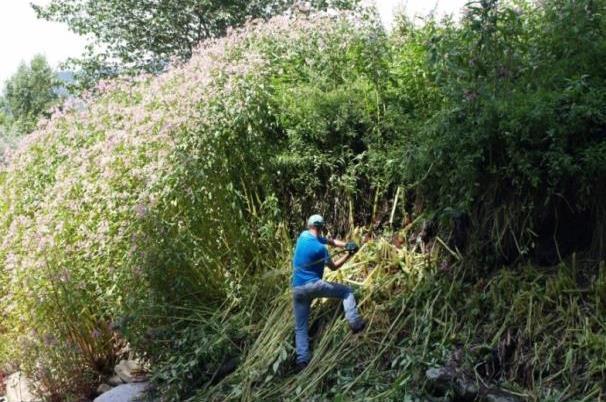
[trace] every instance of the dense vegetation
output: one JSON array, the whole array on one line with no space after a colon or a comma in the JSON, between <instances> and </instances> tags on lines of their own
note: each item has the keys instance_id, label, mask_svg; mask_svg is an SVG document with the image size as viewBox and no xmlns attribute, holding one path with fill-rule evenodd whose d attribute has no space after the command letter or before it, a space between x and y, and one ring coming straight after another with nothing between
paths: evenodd
<instances>
[{"instance_id":1,"label":"dense vegetation","mask_svg":"<svg viewBox=\"0 0 606 402\"><path fill-rule=\"evenodd\" d=\"M266 23L252 23L222 39L204 41L189 60L161 75L100 82L94 96L66 106L26 139L0 177L1 297L0 361L20 364L53 398L72 400L90 391L120 355L125 342L152 363L155 381L167 400L277 399L281 397L347 400L368 397L399 400L424 393L423 370L446 361L456 344L467 349L464 365L486 383L502 382L533 399L596 398L606 377L605 277L604 269L606 156L606 71L599 65L606 55L606 1L545 1L538 5L509 5L487 0L470 7L462 23L430 21L418 28L403 19L388 36L371 12L291 18L277 17ZM349 234L365 244L353 263L334 278L359 285L362 310L371 322L364 337L351 338L334 308L315 312L314 358L305 377L291 375L292 327L288 286L292 240L308 215L321 210L335 235ZM439 235L431 250L419 253L413 238L423 238ZM238 370L222 379L221 367L238 359ZM552 265L547 270L526 264Z\"/></svg>"}]
</instances>

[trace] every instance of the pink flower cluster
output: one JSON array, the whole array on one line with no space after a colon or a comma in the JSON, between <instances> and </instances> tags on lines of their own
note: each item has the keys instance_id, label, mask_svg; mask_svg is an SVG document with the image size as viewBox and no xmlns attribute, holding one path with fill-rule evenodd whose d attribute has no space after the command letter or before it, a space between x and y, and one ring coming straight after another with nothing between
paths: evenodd
<instances>
[{"instance_id":1,"label":"pink flower cluster","mask_svg":"<svg viewBox=\"0 0 606 402\"><path fill-rule=\"evenodd\" d=\"M93 92L58 109L31 134L23 139L4 171L5 178L0 183L4 198L0 201L0 231L3 239L0 245L0 285L14 290L0 306L11 306L7 320L20 323L17 329L29 328L44 333L62 333L56 329L65 325L61 303L80 303L76 311L93 311L95 316L107 316L123 307L118 296L134 289L142 292L141 266L136 259L144 250L137 249L132 240L144 230L142 225L168 199L171 180L184 162L177 155L178 147L196 139L201 140L188 157L200 160L221 159L216 150L221 125L229 126L231 119L251 104L247 94L259 90L246 82L262 82L274 55L257 48L259 43L270 40L282 43L280 51L286 55L289 42L331 35L347 17L333 14L307 18L278 17L265 24L254 21L222 38L201 43L188 63L176 65L160 76L143 75L135 79L118 79L99 82ZM224 183L213 186L212 175L221 173L208 170L209 184L204 188L209 217L217 207L214 192L226 191ZM194 191L190 185L178 183L174 187L194 198ZM96 339L100 334L97 329L85 328L81 331ZM221 114L212 108L218 105L232 112ZM211 168L224 165L208 163ZM33 318L24 324L23 317Z\"/></svg>"}]
</instances>

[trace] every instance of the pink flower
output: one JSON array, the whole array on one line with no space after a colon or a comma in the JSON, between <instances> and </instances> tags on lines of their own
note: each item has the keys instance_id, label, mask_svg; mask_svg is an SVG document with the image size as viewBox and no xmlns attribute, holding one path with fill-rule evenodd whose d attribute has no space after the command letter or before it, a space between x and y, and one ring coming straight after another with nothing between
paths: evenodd
<instances>
[{"instance_id":1,"label":"pink flower","mask_svg":"<svg viewBox=\"0 0 606 402\"><path fill-rule=\"evenodd\" d=\"M135 212L137 217L140 219L144 218L147 215L148 211L147 207L145 205L141 204L137 204L135 207Z\"/></svg>"}]
</instances>

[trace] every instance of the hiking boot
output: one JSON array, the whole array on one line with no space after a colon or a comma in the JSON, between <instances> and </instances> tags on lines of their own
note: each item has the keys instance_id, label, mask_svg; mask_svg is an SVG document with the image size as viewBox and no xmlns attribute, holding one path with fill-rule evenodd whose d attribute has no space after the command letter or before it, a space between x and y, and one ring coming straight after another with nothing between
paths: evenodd
<instances>
[{"instance_id":1,"label":"hiking boot","mask_svg":"<svg viewBox=\"0 0 606 402\"><path fill-rule=\"evenodd\" d=\"M349 325L351 330L353 334L356 334L360 332L364 329L366 325L366 321L364 319L360 319L353 323L354 324L350 323Z\"/></svg>"},{"instance_id":2,"label":"hiking boot","mask_svg":"<svg viewBox=\"0 0 606 402\"><path fill-rule=\"evenodd\" d=\"M297 362L296 365L296 371L297 373L302 371L308 366L308 362Z\"/></svg>"}]
</instances>

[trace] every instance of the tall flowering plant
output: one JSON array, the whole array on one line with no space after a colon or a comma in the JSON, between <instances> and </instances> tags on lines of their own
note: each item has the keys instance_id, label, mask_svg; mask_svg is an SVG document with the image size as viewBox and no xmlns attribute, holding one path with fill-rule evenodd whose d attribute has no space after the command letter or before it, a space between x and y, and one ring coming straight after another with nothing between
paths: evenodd
<instances>
[{"instance_id":1,"label":"tall flowering plant","mask_svg":"<svg viewBox=\"0 0 606 402\"><path fill-rule=\"evenodd\" d=\"M302 19L278 17L265 24L254 22L222 39L203 42L187 64L177 64L160 76L142 75L133 80L119 79L99 83L91 93L59 109L20 144L2 175L0 215L0 308L5 319L0 329L1 361L18 363L37 380L43 393L54 395L77 394L91 388L99 373L109 373L126 340L152 360L165 356L167 348L162 329L179 329L191 311L211 311L213 306L243 306L250 298L257 278L287 261L283 237L277 236L275 222L282 220L275 192L285 193L279 168L292 143L295 127L289 128L279 99L288 92L289 79L294 87L328 71L332 76L322 86L376 69L359 60L368 56L361 49L369 35L362 22L348 15L320 15ZM219 334L217 343L196 359L221 360L223 351L234 347L227 334ZM353 59L358 61L341 76L337 72ZM272 296L270 291L258 293L260 298Z\"/></svg>"}]
</instances>

